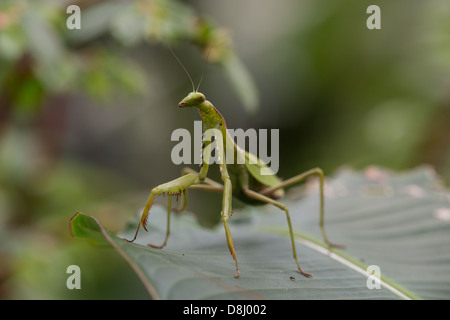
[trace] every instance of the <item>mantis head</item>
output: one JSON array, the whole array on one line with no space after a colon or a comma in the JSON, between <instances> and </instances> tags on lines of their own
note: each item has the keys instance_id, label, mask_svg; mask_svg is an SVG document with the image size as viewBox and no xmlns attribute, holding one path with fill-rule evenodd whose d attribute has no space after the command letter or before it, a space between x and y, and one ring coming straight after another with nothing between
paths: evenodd
<instances>
[{"instance_id":1,"label":"mantis head","mask_svg":"<svg viewBox=\"0 0 450 320\"><path fill-rule=\"evenodd\" d=\"M180 108L189 107L195 107L199 105L205 101L206 99L205 95L199 92L195 91L190 93L178 104Z\"/></svg>"}]
</instances>

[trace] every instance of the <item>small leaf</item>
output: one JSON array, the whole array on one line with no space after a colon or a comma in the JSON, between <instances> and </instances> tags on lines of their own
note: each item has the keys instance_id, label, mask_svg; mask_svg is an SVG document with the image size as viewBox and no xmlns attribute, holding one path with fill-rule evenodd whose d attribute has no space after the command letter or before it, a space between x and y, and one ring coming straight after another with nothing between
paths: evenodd
<instances>
[{"instance_id":1,"label":"small leaf","mask_svg":"<svg viewBox=\"0 0 450 320\"><path fill-rule=\"evenodd\" d=\"M109 244L104 234L104 229L96 219L88 216L78 211L70 220L71 226L71 234L76 237L83 238L87 238L92 244L105 246Z\"/></svg>"}]
</instances>

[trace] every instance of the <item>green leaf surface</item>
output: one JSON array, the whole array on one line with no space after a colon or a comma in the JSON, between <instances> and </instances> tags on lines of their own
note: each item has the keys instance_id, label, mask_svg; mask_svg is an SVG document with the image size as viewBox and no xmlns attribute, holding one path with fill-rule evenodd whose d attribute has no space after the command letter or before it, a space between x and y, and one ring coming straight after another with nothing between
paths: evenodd
<instances>
[{"instance_id":1,"label":"green leaf surface","mask_svg":"<svg viewBox=\"0 0 450 320\"><path fill-rule=\"evenodd\" d=\"M290 245L284 213L272 206L252 207L234 213L231 229L237 252L241 275L239 279L234 278L234 262L227 247L222 226L212 230L201 228L190 214L172 217L172 233L167 246L161 250L148 247L147 243L160 244L164 238L166 215L165 208L155 205L149 219L149 232L140 234L136 243L130 244L107 230L94 218L78 213L71 220L73 234L100 243L109 243L122 255L139 276L152 298L162 299L450 299L450 193L441 187L433 172L427 168L420 168L403 174L393 173L370 167L365 172L343 171L326 182L326 228L331 241L347 245L345 250L330 250L322 244L318 224L318 203L317 184L307 183L306 196L298 200L284 200L290 209L291 217L296 233L297 251L302 268L313 274L313 278L305 278L297 272ZM381 289L368 289L374 282L366 271L368 265L376 265L381 273ZM131 238L134 232L131 228L123 234L125 238Z\"/></svg>"}]
</instances>

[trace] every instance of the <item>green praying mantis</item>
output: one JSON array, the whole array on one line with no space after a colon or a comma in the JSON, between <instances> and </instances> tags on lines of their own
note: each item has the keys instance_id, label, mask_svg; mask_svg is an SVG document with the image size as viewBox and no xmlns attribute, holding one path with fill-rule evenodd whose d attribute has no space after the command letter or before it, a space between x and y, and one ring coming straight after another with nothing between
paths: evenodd
<instances>
[{"instance_id":1,"label":"green praying mantis","mask_svg":"<svg viewBox=\"0 0 450 320\"><path fill-rule=\"evenodd\" d=\"M319 226L325 243L331 247L344 247L329 242L324 226L324 174L320 168L314 168L286 180L282 180L262 161L256 156L239 147L227 131L226 122L218 110L208 101L203 93L198 92L203 74L196 89L187 70L172 50L170 50L190 79L193 89L178 105L181 108L197 108L202 120L202 158L199 173L190 168L183 168L181 177L155 187L151 191L139 222L133 239L125 241L135 242L141 226L147 231L147 223L155 195L168 195L167 224L167 229L164 241L161 245L147 244L153 248L163 248L167 243L170 233L170 217L172 209L172 196L182 196L182 202L177 211L181 213L187 206L186 189L193 189L223 193L222 203L221 220L224 226L226 238L229 250L235 262L236 278L240 276L239 264L230 228L228 223L232 213L232 197L234 196L246 203L253 204L271 204L284 211L286 216L292 248L293 257L301 274L308 278L313 276L302 269L297 257L293 230L288 207L277 200L284 196L284 189L300 182L313 175L318 175L320 186L320 213ZM216 152L218 161L222 184L207 177L212 150ZM226 164L227 154L231 149L234 153L234 161ZM236 161L238 157L245 160L244 164Z\"/></svg>"}]
</instances>

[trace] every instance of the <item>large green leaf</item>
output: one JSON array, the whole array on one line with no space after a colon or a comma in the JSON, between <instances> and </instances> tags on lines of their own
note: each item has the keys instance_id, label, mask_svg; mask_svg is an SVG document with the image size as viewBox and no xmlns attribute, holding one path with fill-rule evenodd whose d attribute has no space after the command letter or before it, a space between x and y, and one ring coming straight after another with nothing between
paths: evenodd
<instances>
[{"instance_id":1,"label":"large green leaf","mask_svg":"<svg viewBox=\"0 0 450 320\"><path fill-rule=\"evenodd\" d=\"M172 222L172 235L166 248L161 250L149 248L145 243L159 243L164 239L166 214L164 207L154 206L149 221L150 232L140 234L137 243L130 244L108 231L95 218L79 213L72 218L72 230L75 235L88 238L98 243L109 243L120 253L137 273L153 298L170 299L419 299L450 298L450 193L441 187L430 168L422 168L403 174L396 174L369 167L365 172L342 171L326 183L326 227L331 240L348 246L345 250L330 250L322 244L318 225L318 196L315 183L308 184L306 190L307 196L300 200L287 200L296 233L297 250L302 268L313 274L313 278L305 278L297 272L290 246L284 214L279 209L269 206L250 208L235 213L231 227L240 265L241 277L234 279L234 262L228 251L223 228L219 226L213 230L201 228L189 214L173 217ZM366 271L368 265L376 265L381 272L381 289L369 289L368 284L375 283ZM131 228L124 236L130 238L134 232Z\"/></svg>"}]
</instances>

